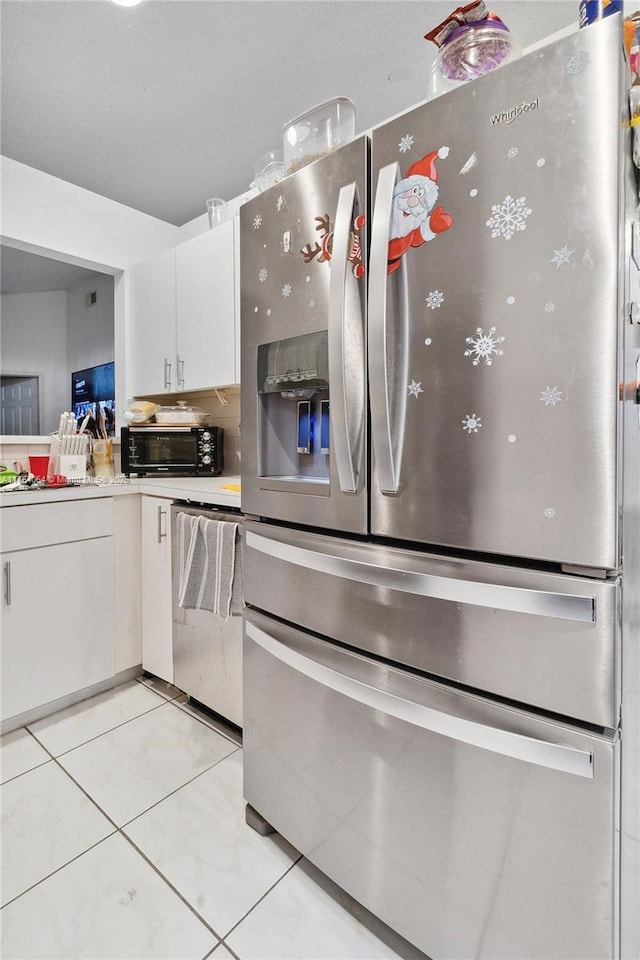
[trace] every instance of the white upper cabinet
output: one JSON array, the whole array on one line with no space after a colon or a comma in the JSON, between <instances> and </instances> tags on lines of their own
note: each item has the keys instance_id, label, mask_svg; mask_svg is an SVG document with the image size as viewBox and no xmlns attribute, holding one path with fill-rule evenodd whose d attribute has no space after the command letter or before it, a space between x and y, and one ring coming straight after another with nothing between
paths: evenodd
<instances>
[{"instance_id":1,"label":"white upper cabinet","mask_svg":"<svg viewBox=\"0 0 640 960\"><path fill-rule=\"evenodd\" d=\"M235 344L234 239L234 220L229 220L181 245L176 248L178 365L178 389L187 390L236 383Z\"/></svg>"},{"instance_id":2,"label":"white upper cabinet","mask_svg":"<svg viewBox=\"0 0 640 960\"><path fill-rule=\"evenodd\" d=\"M131 383L128 394L141 395L178 389L176 377L176 292L175 249L171 248L163 253L132 267L129 273L129 287L131 322L130 346L131 350Z\"/></svg>"},{"instance_id":3,"label":"white upper cabinet","mask_svg":"<svg viewBox=\"0 0 640 960\"><path fill-rule=\"evenodd\" d=\"M235 221L229 220L148 261L135 266L130 271L131 344L132 357L130 394L135 396L222 386L240 382L236 314Z\"/></svg>"}]
</instances>

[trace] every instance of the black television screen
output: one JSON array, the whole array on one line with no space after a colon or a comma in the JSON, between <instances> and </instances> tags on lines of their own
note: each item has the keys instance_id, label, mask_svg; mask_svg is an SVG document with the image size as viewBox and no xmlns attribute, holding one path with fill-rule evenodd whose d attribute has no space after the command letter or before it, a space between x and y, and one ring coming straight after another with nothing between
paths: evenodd
<instances>
[{"instance_id":1,"label":"black television screen","mask_svg":"<svg viewBox=\"0 0 640 960\"><path fill-rule=\"evenodd\" d=\"M71 376L71 409L79 423L88 415L95 421L99 411L104 415L108 435L113 434L115 427L115 366L114 361L74 372Z\"/></svg>"}]
</instances>

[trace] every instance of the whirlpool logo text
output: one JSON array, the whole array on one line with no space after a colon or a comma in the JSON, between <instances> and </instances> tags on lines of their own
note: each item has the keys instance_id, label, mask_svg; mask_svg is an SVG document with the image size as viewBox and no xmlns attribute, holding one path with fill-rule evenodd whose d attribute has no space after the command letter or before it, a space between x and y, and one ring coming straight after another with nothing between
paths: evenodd
<instances>
[{"instance_id":1,"label":"whirlpool logo text","mask_svg":"<svg viewBox=\"0 0 640 960\"><path fill-rule=\"evenodd\" d=\"M510 124L515 120L524 115L538 108L539 104L539 96L530 102L524 101L509 109L490 116L490 121L491 125L506 124Z\"/></svg>"}]
</instances>

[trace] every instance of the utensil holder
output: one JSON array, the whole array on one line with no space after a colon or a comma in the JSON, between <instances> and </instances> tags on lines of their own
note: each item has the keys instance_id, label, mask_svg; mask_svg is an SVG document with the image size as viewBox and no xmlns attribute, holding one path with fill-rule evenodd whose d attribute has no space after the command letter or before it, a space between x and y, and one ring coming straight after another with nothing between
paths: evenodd
<instances>
[{"instance_id":1,"label":"utensil holder","mask_svg":"<svg viewBox=\"0 0 640 960\"><path fill-rule=\"evenodd\" d=\"M113 447L111 439L94 439L91 444L94 473L95 477L115 477L115 467L113 455Z\"/></svg>"}]
</instances>

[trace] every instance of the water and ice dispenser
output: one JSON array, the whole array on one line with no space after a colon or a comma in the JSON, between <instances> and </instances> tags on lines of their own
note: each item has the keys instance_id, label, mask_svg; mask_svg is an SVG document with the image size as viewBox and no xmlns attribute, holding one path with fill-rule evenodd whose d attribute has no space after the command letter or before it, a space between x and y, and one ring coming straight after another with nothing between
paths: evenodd
<instances>
[{"instance_id":1,"label":"water and ice dispenser","mask_svg":"<svg viewBox=\"0 0 640 960\"><path fill-rule=\"evenodd\" d=\"M327 330L258 345L257 365L258 421L258 473L260 477L291 481L329 482L329 460L330 448L329 413L328 334Z\"/></svg>"}]
</instances>

